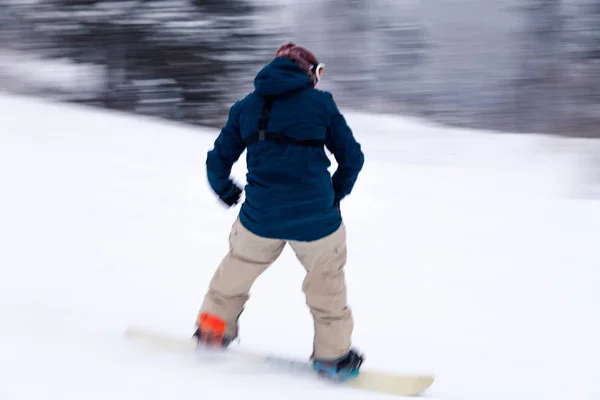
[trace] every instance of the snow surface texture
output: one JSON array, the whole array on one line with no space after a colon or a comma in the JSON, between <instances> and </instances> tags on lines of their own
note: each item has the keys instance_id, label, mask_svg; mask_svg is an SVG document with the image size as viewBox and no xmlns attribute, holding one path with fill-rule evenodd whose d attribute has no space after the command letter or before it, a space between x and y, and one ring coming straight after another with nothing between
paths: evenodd
<instances>
[{"instance_id":1,"label":"snow surface texture","mask_svg":"<svg viewBox=\"0 0 600 400\"><path fill-rule=\"evenodd\" d=\"M447 400L591 400L600 398L600 344L600 202L580 194L582 185L589 183L581 160L596 142L443 129L401 118L347 114L348 120L365 149L366 165L353 194L341 204L348 229L349 260L347 268L350 301L356 321L354 343L366 353L368 367L395 371L435 373L437 378L427 396ZM180 336L191 336L194 319L212 273L227 250L227 237L238 210L220 206L205 179L205 156L218 132L18 97L0 96L0 189L0 400L190 399L383 399L387 396L329 388L315 381L228 364L204 364L177 355L154 353L122 340L125 327L134 325ZM300 287L304 272L288 248L280 259L257 281L241 323L241 347L304 358L311 352L312 324ZM233 171L240 182L244 181L244 155Z\"/></svg>"}]
</instances>

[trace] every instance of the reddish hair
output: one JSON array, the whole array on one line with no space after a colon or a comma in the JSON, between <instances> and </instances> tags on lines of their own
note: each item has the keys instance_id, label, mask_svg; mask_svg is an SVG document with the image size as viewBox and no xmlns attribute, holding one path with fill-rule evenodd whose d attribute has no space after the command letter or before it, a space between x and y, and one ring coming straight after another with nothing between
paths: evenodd
<instances>
[{"instance_id":1,"label":"reddish hair","mask_svg":"<svg viewBox=\"0 0 600 400\"><path fill-rule=\"evenodd\" d=\"M295 44L290 42L281 46L277 51L276 57L283 57L293 61L297 64L310 75L314 74L313 68L317 66L319 63L316 57L309 50L304 47Z\"/></svg>"}]
</instances>

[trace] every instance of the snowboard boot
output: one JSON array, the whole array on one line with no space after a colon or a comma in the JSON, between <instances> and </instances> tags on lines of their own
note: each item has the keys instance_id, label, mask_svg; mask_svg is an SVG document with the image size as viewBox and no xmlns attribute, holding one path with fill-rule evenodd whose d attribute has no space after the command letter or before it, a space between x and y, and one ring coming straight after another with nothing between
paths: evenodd
<instances>
[{"instance_id":1,"label":"snowboard boot","mask_svg":"<svg viewBox=\"0 0 600 400\"><path fill-rule=\"evenodd\" d=\"M193 336L197 341L199 346L210 348L227 348L233 339L225 335L226 322L218 316L207 313L203 313L198 317L197 329Z\"/></svg>"},{"instance_id":2,"label":"snowboard boot","mask_svg":"<svg viewBox=\"0 0 600 400\"><path fill-rule=\"evenodd\" d=\"M365 358L352 349L347 354L335 360L319 360L313 359L313 368L319 375L338 381L345 381L357 377L359 373L359 370Z\"/></svg>"}]
</instances>

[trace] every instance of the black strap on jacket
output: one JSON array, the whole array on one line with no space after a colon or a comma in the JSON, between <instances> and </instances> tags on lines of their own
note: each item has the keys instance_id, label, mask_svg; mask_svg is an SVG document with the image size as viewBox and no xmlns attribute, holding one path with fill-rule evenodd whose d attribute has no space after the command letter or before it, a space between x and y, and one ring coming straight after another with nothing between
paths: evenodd
<instances>
[{"instance_id":1,"label":"black strap on jacket","mask_svg":"<svg viewBox=\"0 0 600 400\"><path fill-rule=\"evenodd\" d=\"M264 103L259 116L259 121L257 131L244 140L247 146L260 141L270 141L282 144L288 144L309 147L322 147L326 144L323 140L315 139L300 140L286 135L281 132L266 131L271 114L272 105L275 98L274 96L266 96L264 99Z\"/></svg>"}]
</instances>

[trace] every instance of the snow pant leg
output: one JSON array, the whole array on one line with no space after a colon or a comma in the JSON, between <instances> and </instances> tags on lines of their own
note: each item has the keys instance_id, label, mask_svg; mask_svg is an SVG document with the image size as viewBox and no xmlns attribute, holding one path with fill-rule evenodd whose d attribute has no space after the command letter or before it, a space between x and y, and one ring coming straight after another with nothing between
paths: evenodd
<instances>
[{"instance_id":1,"label":"snow pant leg","mask_svg":"<svg viewBox=\"0 0 600 400\"><path fill-rule=\"evenodd\" d=\"M299 260L307 271L303 284L303 290L314 321L314 329L313 358L323 360L336 359L346 354L350 349L353 326L353 319L351 311L347 304L347 293L344 270L347 258L346 239L346 231L343 224L336 232L319 240L308 242L293 241L289 242Z\"/></svg>"},{"instance_id":2,"label":"snow pant leg","mask_svg":"<svg viewBox=\"0 0 600 400\"><path fill-rule=\"evenodd\" d=\"M249 292L254 282L281 254L285 246L285 241L265 238L255 235L243 226L238 218L232 228L229 238L230 249L220 264L213 276L199 313L207 312L218 316L226 321L226 335L233 339L238 335L237 321L249 297Z\"/></svg>"}]
</instances>

